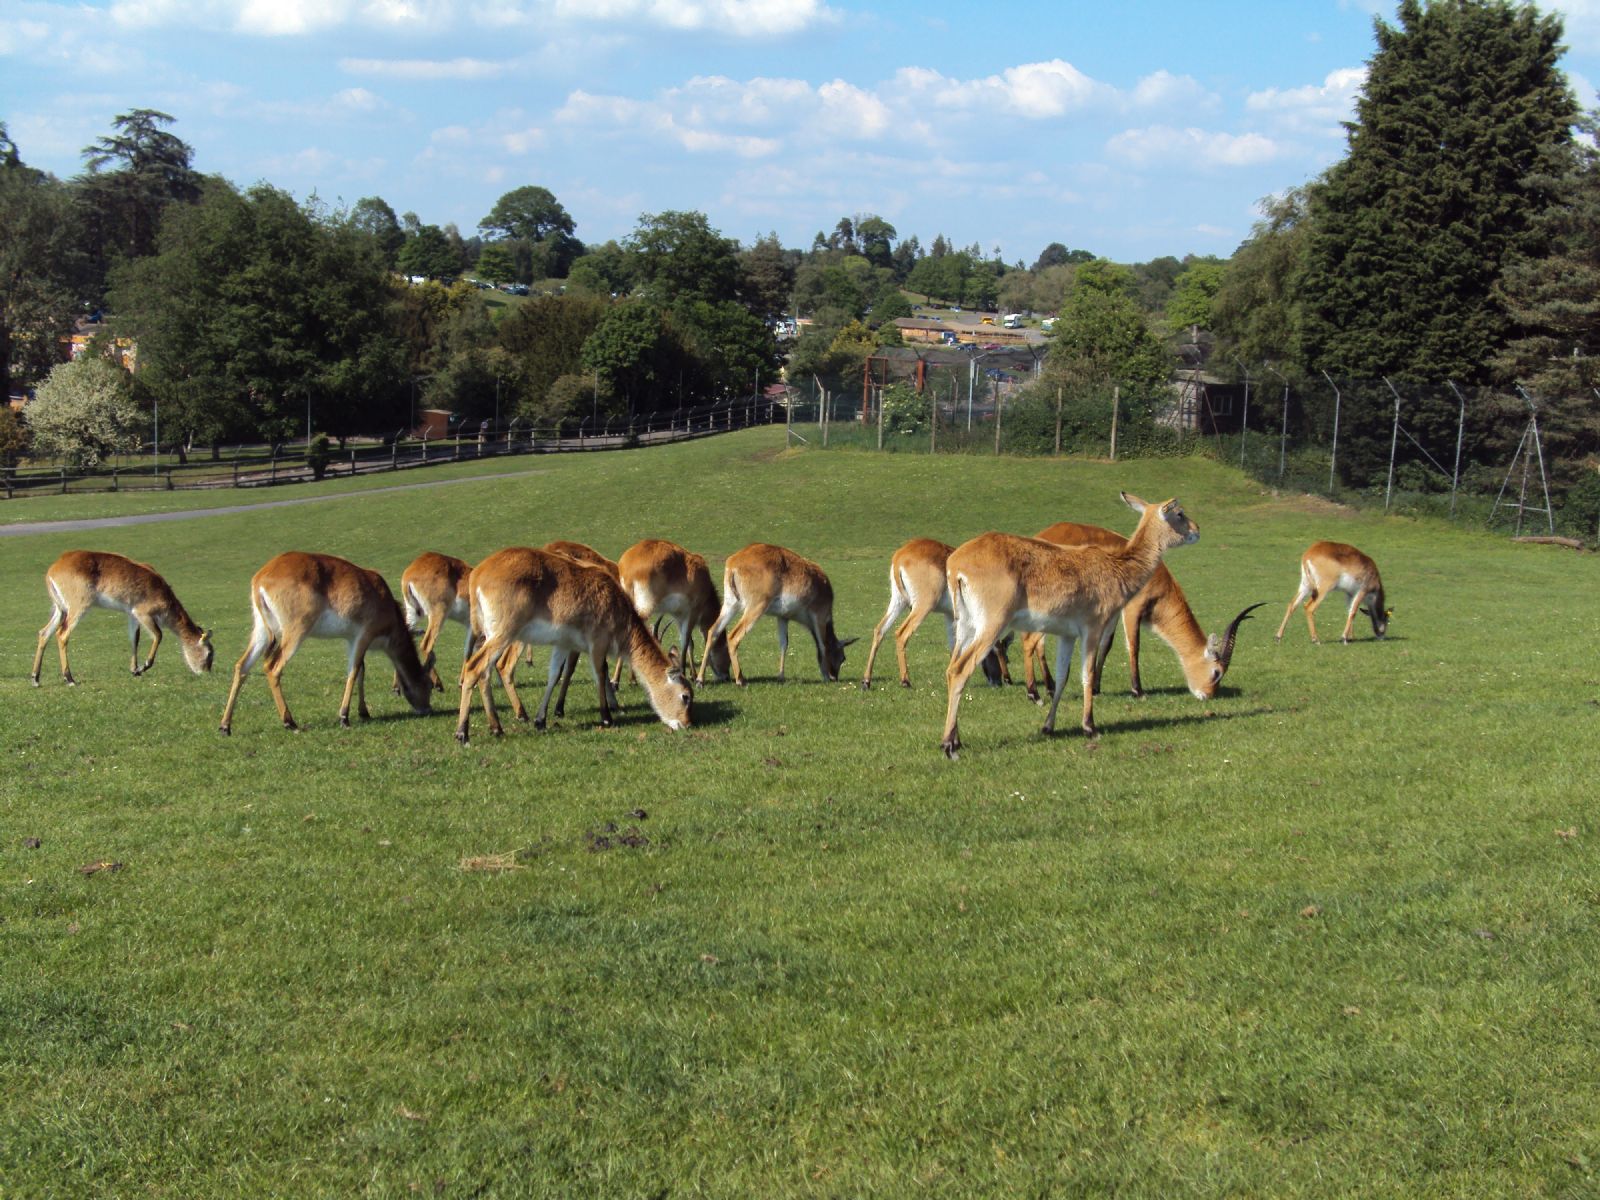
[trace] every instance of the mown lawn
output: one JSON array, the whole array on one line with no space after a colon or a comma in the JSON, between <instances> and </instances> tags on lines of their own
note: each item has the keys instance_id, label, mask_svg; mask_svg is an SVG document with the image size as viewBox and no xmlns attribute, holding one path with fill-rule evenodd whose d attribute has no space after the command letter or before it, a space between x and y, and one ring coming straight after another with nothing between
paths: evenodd
<instances>
[{"instance_id":1,"label":"mown lawn","mask_svg":"<svg viewBox=\"0 0 1600 1200\"><path fill-rule=\"evenodd\" d=\"M764 429L654 451L546 458L516 477L126 529L0 539L0 1195L747 1195L1581 1196L1600 1188L1599 869L1592 797L1600 765L1600 621L1594 557L1272 495L1206 460L1110 463L783 451L782 430ZM343 649L313 642L284 676L303 734L282 731L260 676L246 685L231 740L215 732L232 665L248 634L247 578L277 550L338 552L397 577L427 547L473 559L501 546L574 537L614 555L642 536L668 536L719 560L752 539L783 542L822 562L837 586L841 634L868 637L885 604L888 554L913 534L957 542L991 527L1029 533L1062 518L1133 528L1117 489L1182 499L1203 537L1168 560L1208 629L1257 600L1221 697L1194 701L1166 647L1146 636L1143 700L1129 699L1119 640L1096 711L1104 736L1043 738L1021 690L972 689L962 711L963 759L940 756L944 639L937 619L913 642L913 690L894 687L892 645L880 652L877 689L822 684L800 630L781 685L770 621L746 645L751 687L709 686L697 697L695 729L672 735L633 692L619 728L596 729L593 687L576 682L565 721L455 745L451 694L424 720L376 685L370 724L336 727ZM118 550L158 566L218 643L216 674L193 678L170 640L149 677L128 676L124 621L92 612L72 642L77 688L27 685L49 561L74 545ZM1395 613L1388 641L1339 645L1332 600L1313 647L1297 614L1282 645L1272 644L1305 544L1321 536L1357 543L1382 567ZM5 522L104 513L107 497L0 508ZM514 852L519 870L465 871L463 859ZM453 675L461 634L452 628L440 656Z\"/></svg>"}]
</instances>

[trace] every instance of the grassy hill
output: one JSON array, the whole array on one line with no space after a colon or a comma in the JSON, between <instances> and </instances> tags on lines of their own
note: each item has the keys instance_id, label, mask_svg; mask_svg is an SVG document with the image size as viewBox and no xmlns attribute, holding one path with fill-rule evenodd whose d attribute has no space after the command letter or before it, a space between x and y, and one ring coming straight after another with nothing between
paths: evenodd
<instances>
[{"instance_id":1,"label":"grassy hill","mask_svg":"<svg viewBox=\"0 0 1600 1200\"><path fill-rule=\"evenodd\" d=\"M448 485L124 529L0 538L0 963L0 1191L7 1194L880 1195L1578 1195L1598 1185L1596 841L1590 798L1600 769L1595 558L1266 493L1210 461L1086 462L784 451L782 429L761 429L667 449L531 461L511 479L448 467ZM343 647L311 642L286 671L285 690L306 732L283 732L259 675L246 684L231 740L215 732L232 665L248 634L247 579L272 554L291 547L338 553L397 577L423 548L475 559L498 547L572 537L614 555L642 536L670 536L714 560L755 539L790 544L833 575L841 636L868 636L885 605L888 554L913 534L957 542L989 528L1031 532L1062 518L1133 528L1116 491L1182 499L1203 537L1168 560L1208 630L1256 600L1220 697L1194 701L1165 645L1145 638L1143 700L1129 699L1119 637L1096 710L1103 738L1043 737L1021 690L973 689L962 711L963 759L942 758L944 632L936 619L913 642L912 691L893 686L892 647L880 653L875 690L821 683L800 629L781 685L770 620L745 645L751 687L707 686L689 733L668 733L632 688L620 727L597 730L593 688L579 677L564 722L455 745L452 693L422 720L386 691L387 665L374 658L373 722L337 728ZM153 674L130 679L121 617L91 612L71 643L78 688L27 685L48 563L76 545L115 550L157 565L217 642L216 673L195 679L170 640ZM1356 543L1379 562L1395 612L1387 642L1310 645L1298 614L1281 646L1272 641L1306 544L1322 536ZM118 497L62 498L0 508L9 522L110 511ZM462 860L514 853L518 870L466 871ZM441 639L441 667L453 677L461 633ZM1336 599L1320 615L1325 639L1337 636Z\"/></svg>"}]
</instances>

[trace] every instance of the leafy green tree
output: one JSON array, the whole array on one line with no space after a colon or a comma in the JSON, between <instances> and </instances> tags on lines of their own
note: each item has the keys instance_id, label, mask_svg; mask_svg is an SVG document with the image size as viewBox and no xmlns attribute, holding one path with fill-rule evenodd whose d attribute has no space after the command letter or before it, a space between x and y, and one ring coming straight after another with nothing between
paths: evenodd
<instances>
[{"instance_id":1,"label":"leafy green tree","mask_svg":"<svg viewBox=\"0 0 1600 1200\"><path fill-rule=\"evenodd\" d=\"M574 262L568 274L568 289L576 293L602 297L627 294L631 290L632 282L626 255L619 243L613 240L590 248Z\"/></svg>"},{"instance_id":2,"label":"leafy green tree","mask_svg":"<svg viewBox=\"0 0 1600 1200\"><path fill-rule=\"evenodd\" d=\"M1130 269L1101 259L1078 266L1072 288L1063 307L1045 369L1045 382L1066 387L1073 395L1108 394L1113 385L1120 386L1124 410L1134 422L1150 420L1165 397L1170 364L1164 345L1152 332L1133 295L1136 282Z\"/></svg>"},{"instance_id":3,"label":"leafy green tree","mask_svg":"<svg viewBox=\"0 0 1600 1200\"><path fill-rule=\"evenodd\" d=\"M406 240L406 235L392 207L380 197L366 197L357 201L350 211L349 220L353 227L374 240L384 265L391 269L396 268L399 250Z\"/></svg>"},{"instance_id":4,"label":"leafy green tree","mask_svg":"<svg viewBox=\"0 0 1600 1200\"><path fill-rule=\"evenodd\" d=\"M29 442L27 429L8 405L0 408L0 467L7 468L14 467L22 453L28 448Z\"/></svg>"},{"instance_id":5,"label":"leafy green tree","mask_svg":"<svg viewBox=\"0 0 1600 1200\"><path fill-rule=\"evenodd\" d=\"M781 360L773 332L764 321L739 304L729 301L714 303L695 301L674 307L670 314L670 324L681 338L685 348L699 361L701 378L715 395L746 395L754 389L757 378L768 381L776 378Z\"/></svg>"},{"instance_id":6,"label":"leafy green tree","mask_svg":"<svg viewBox=\"0 0 1600 1200\"><path fill-rule=\"evenodd\" d=\"M475 273L478 278L494 283L510 282L515 278L516 266L514 255L501 243L490 243L485 245L478 258L475 268Z\"/></svg>"},{"instance_id":7,"label":"leafy green tree","mask_svg":"<svg viewBox=\"0 0 1600 1200\"><path fill-rule=\"evenodd\" d=\"M1587 112L1578 123L1585 137L1555 150L1528 184L1553 195L1554 201L1532 226L1538 249L1511 257L1500 281L1499 294L1515 323L1515 334L1494 365L1503 381L1521 383L1541 405L1541 428L1554 482L1564 491L1593 476L1592 460L1600 448L1600 320L1600 152L1594 139L1600 128L1600 110ZM1522 429L1520 414L1503 424L1507 431ZM1512 447L1502 438L1495 448L1507 456Z\"/></svg>"},{"instance_id":8,"label":"leafy green tree","mask_svg":"<svg viewBox=\"0 0 1600 1200\"><path fill-rule=\"evenodd\" d=\"M669 305L680 300L716 302L738 298L740 276L737 243L711 228L704 213L671 211L641 216L637 228L625 243L630 272L643 296L659 305Z\"/></svg>"},{"instance_id":9,"label":"leafy green tree","mask_svg":"<svg viewBox=\"0 0 1600 1200\"><path fill-rule=\"evenodd\" d=\"M139 340L141 382L160 397L164 417L206 441L248 432L279 441L304 431L308 405L317 426L341 438L398 423L405 375L404 348L395 331L389 279L372 240L313 203L302 206L286 194L263 183L241 194L221 180L210 183L200 204L167 214L158 254L119 267L111 281L120 323Z\"/></svg>"},{"instance_id":10,"label":"leafy green tree","mask_svg":"<svg viewBox=\"0 0 1600 1200\"><path fill-rule=\"evenodd\" d=\"M687 353L668 320L664 310L646 301L632 301L614 305L583 345L580 364L585 372L598 373L609 385L614 398L611 410L600 408L602 418L679 406L671 400L673 381L687 373L691 398L703 390L696 363Z\"/></svg>"},{"instance_id":11,"label":"leafy green tree","mask_svg":"<svg viewBox=\"0 0 1600 1200\"><path fill-rule=\"evenodd\" d=\"M0 400L10 395L13 379L29 383L43 377L57 360L59 341L71 328L82 261L75 238L72 199L68 189L49 176L23 165L8 137L0 171L0 311Z\"/></svg>"},{"instance_id":12,"label":"leafy green tree","mask_svg":"<svg viewBox=\"0 0 1600 1200\"><path fill-rule=\"evenodd\" d=\"M1316 186L1302 285L1304 350L1310 366L1374 379L1381 374L1427 380L1482 381L1511 334L1509 317L1492 290L1508 258L1529 244L1530 228L1551 202L1531 173L1551 149L1568 140L1577 108L1558 62L1562 48L1560 19L1508 0L1400 0L1396 25L1375 21L1377 46L1349 133L1349 153Z\"/></svg>"},{"instance_id":13,"label":"leafy green tree","mask_svg":"<svg viewBox=\"0 0 1600 1200\"><path fill-rule=\"evenodd\" d=\"M761 238L739 254L740 279L739 292L751 311L766 320L788 313L795 288L799 256L783 248L776 234L772 233Z\"/></svg>"},{"instance_id":14,"label":"leafy green tree","mask_svg":"<svg viewBox=\"0 0 1600 1200\"><path fill-rule=\"evenodd\" d=\"M893 268L893 243L898 235L894 226L882 218L869 214L855 218L855 234L862 254L874 267Z\"/></svg>"},{"instance_id":15,"label":"leafy green tree","mask_svg":"<svg viewBox=\"0 0 1600 1200\"><path fill-rule=\"evenodd\" d=\"M508 243L517 259L522 282L531 282L535 279L566 276L571 265L582 251L582 244L574 237L575 223L551 191L543 187L528 184L503 194L478 226L488 238Z\"/></svg>"},{"instance_id":16,"label":"leafy green tree","mask_svg":"<svg viewBox=\"0 0 1600 1200\"><path fill-rule=\"evenodd\" d=\"M563 296L531 298L498 324L495 336L510 368L502 392L502 410L541 419L546 411L542 407L552 385L563 375L583 374L582 350L586 342L614 308L608 298L571 294Z\"/></svg>"},{"instance_id":17,"label":"leafy green tree","mask_svg":"<svg viewBox=\"0 0 1600 1200\"><path fill-rule=\"evenodd\" d=\"M1224 357L1236 357L1247 362L1275 362L1294 367L1303 365L1300 291L1309 225L1309 193L1302 187L1261 201L1263 218L1254 225L1251 235L1230 258L1211 304L1212 328Z\"/></svg>"},{"instance_id":18,"label":"leafy green tree","mask_svg":"<svg viewBox=\"0 0 1600 1200\"><path fill-rule=\"evenodd\" d=\"M134 402L128 371L95 353L58 365L40 385L24 411L36 452L59 456L78 467L94 468L110 455L132 451L138 447L141 433L149 427L146 419Z\"/></svg>"},{"instance_id":19,"label":"leafy green tree","mask_svg":"<svg viewBox=\"0 0 1600 1200\"><path fill-rule=\"evenodd\" d=\"M398 252L397 264L401 272L409 276L430 279L452 278L460 272L459 252L438 225L421 225L414 235L408 236Z\"/></svg>"},{"instance_id":20,"label":"leafy green tree","mask_svg":"<svg viewBox=\"0 0 1600 1200\"><path fill-rule=\"evenodd\" d=\"M898 281L904 283L922 256L921 245L915 234L901 240L891 254L891 266Z\"/></svg>"},{"instance_id":21,"label":"leafy green tree","mask_svg":"<svg viewBox=\"0 0 1600 1200\"><path fill-rule=\"evenodd\" d=\"M1213 303L1226 272L1226 264L1216 258L1198 258L1190 261L1174 283L1172 293L1167 303L1166 318L1169 327L1175 330L1183 330L1190 326L1206 329L1211 328Z\"/></svg>"},{"instance_id":22,"label":"leafy green tree","mask_svg":"<svg viewBox=\"0 0 1600 1200\"><path fill-rule=\"evenodd\" d=\"M113 132L96 140L83 150L87 171L76 180L83 211L81 225L92 272L93 294L98 297L112 263L153 253L162 215L170 205L192 203L200 199L202 178L192 167L193 149L167 128L176 118L153 109L136 109L113 118Z\"/></svg>"},{"instance_id":23,"label":"leafy green tree","mask_svg":"<svg viewBox=\"0 0 1600 1200\"><path fill-rule=\"evenodd\" d=\"M1092 253L1083 249L1069 250L1063 243L1053 242L1046 246L1029 270L1036 274L1054 266L1074 265L1092 261L1097 257Z\"/></svg>"}]
</instances>

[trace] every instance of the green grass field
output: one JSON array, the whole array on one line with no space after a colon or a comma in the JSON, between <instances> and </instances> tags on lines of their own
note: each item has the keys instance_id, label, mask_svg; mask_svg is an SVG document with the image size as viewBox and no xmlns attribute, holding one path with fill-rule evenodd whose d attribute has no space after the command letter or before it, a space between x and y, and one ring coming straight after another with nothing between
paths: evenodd
<instances>
[{"instance_id":1,"label":"green grass field","mask_svg":"<svg viewBox=\"0 0 1600 1200\"><path fill-rule=\"evenodd\" d=\"M1595 557L1270 494L1209 461L1092 462L785 451L779 428L654 450L539 459L515 477L127 529L0 538L0 1195L880 1196L1589 1196L1600 1186L1599 868L1592 799L1600 765ZM302 734L281 730L259 674L246 685L230 740L215 732L232 665L248 635L247 579L278 550L325 550L398 575L423 548L474 559L502 546L573 537L613 555L644 535L673 537L714 560L755 539L782 542L823 563L836 583L840 635L867 637L885 607L888 554L913 534L957 542L991 527L1029 533L1062 518L1133 529L1116 491L1182 499L1203 537L1168 560L1208 630L1255 601L1221 697L1194 701L1169 650L1146 635L1143 700L1129 699L1119 639L1096 710L1103 737L1043 737L1021 690L972 689L962 711L962 760L940 755L945 644L937 618L913 642L911 692L894 686L892 645L880 653L875 690L819 683L808 638L797 628L788 683L777 684L771 621L745 644L750 687L706 686L692 732L670 734L632 689L621 725L599 731L592 685L576 681L565 721L455 745L452 694L421 720L378 684L369 724L337 727L343 647L311 642L284 675ZM27 684L51 559L77 545L120 551L158 566L217 642L217 672L194 678L170 639L151 675L129 677L124 620L91 612L71 644L79 687ZM1336 600L1320 613L1325 645L1311 646L1298 613L1281 646L1272 641L1306 544L1321 536L1354 542L1379 561L1395 612L1388 641L1338 645ZM4 522L105 514L118 497L69 497L0 507ZM463 870L463 859L515 852L515 871ZM506 470L495 463L400 477L402 483ZM441 639L441 665L454 674L460 631ZM189 500L122 497L128 512Z\"/></svg>"}]
</instances>

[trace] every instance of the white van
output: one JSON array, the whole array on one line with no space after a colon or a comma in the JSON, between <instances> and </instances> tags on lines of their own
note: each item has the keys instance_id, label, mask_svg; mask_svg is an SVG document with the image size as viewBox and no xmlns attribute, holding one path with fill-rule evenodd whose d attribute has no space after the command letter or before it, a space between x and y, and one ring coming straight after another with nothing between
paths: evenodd
<instances>
[{"instance_id":1,"label":"white van","mask_svg":"<svg viewBox=\"0 0 1600 1200\"><path fill-rule=\"evenodd\" d=\"M1004 316L1002 324L1004 328L1012 329L1021 328L1023 323L1022 318L1019 314L1008 314Z\"/></svg>"}]
</instances>

